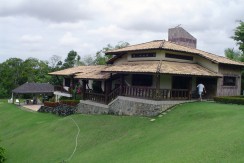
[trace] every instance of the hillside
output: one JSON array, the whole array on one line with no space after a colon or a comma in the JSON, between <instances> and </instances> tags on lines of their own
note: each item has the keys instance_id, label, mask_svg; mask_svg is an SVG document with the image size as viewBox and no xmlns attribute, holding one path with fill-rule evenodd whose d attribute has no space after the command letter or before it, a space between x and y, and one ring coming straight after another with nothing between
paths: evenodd
<instances>
[{"instance_id":1,"label":"hillside","mask_svg":"<svg viewBox=\"0 0 244 163\"><path fill-rule=\"evenodd\" d=\"M156 117L154 122L150 122L150 118L142 117L117 116L105 115L75 115L67 117L60 117L49 114L24 111L13 105L0 102L0 134L1 144L7 151L7 162L15 163L16 162L61 162L69 158L73 151L75 146L75 138L77 134L77 128L73 121L77 123L80 129L77 148L70 162L188 162L244 162L244 146L243 142L244 132L244 107L237 105L228 105L204 102L190 103L178 106L172 111L161 117Z\"/></svg>"}]
</instances>

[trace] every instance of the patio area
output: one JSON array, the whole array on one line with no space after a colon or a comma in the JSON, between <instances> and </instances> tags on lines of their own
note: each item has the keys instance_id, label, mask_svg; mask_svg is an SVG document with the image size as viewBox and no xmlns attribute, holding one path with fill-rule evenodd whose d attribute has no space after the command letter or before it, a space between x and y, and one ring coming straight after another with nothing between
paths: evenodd
<instances>
[{"instance_id":1,"label":"patio area","mask_svg":"<svg viewBox=\"0 0 244 163\"><path fill-rule=\"evenodd\" d=\"M29 110L34 111L38 111L42 105L24 105L26 104L22 105L21 106Z\"/></svg>"}]
</instances>

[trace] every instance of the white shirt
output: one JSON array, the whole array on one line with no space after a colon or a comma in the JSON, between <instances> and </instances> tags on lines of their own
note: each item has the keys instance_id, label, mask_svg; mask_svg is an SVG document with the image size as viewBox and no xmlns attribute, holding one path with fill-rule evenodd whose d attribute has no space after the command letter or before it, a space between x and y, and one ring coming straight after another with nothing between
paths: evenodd
<instances>
[{"instance_id":1,"label":"white shirt","mask_svg":"<svg viewBox=\"0 0 244 163\"><path fill-rule=\"evenodd\" d=\"M204 87L205 88L203 84L198 84L197 87L199 92L203 92Z\"/></svg>"}]
</instances>

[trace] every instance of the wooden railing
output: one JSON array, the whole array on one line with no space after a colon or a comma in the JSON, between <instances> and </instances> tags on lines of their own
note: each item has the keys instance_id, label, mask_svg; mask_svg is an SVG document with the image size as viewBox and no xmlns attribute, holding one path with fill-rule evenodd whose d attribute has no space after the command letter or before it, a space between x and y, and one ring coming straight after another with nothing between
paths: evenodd
<instances>
[{"instance_id":1,"label":"wooden railing","mask_svg":"<svg viewBox=\"0 0 244 163\"><path fill-rule=\"evenodd\" d=\"M190 99L191 97L189 90L185 89L173 89L172 88L171 93L170 99Z\"/></svg>"},{"instance_id":2,"label":"wooden railing","mask_svg":"<svg viewBox=\"0 0 244 163\"><path fill-rule=\"evenodd\" d=\"M89 100L101 103L107 103L105 99L105 94L95 93L90 92L87 92L84 94L84 98L85 100Z\"/></svg>"},{"instance_id":3,"label":"wooden railing","mask_svg":"<svg viewBox=\"0 0 244 163\"><path fill-rule=\"evenodd\" d=\"M190 97L189 90L187 89L161 89L157 90L156 88L135 87L131 86L133 87L124 86L122 89L122 94L123 96L136 97L148 99L158 100L177 99L189 99Z\"/></svg>"},{"instance_id":4,"label":"wooden railing","mask_svg":"<svg viewBox=\"0 0 244 163\"><path fill-rule=\"evenodd\" d=\"M111 102L113 100L118 96L121 94L121 87L117 87L119 88L115 88L115 89L110 92L112 93L109 93L107 99L107 103Z\"/></svg>"},{"instance_id":5,"label":"wooden railing","mask_svg":"<svg viewBox=\"0 0 244 163\"><path fill-rule=\"evenodd\" d=\"M86 91L85 96L84 94L84 99L93 101L101 103L107 104L113 100L118 96L120 95L123 96L141 98L145 99L160 100L185 100L190 99L190 97L189 90L185 89L161 89L157 90L156 88L136 87L132 86L122 86L124 87L119 87L115 89L107 95L98 93L94 93L91 91Z\"/></svg>"},{"instance_id":6,"label":"wooden railing","mask_svg":"<svg viewBox=\"0 0 244 163\"><path fill-rule=\"evenodd\" d=\"M123 88L122 86L122 94L123 96L136 97L148 99L155 99L156 95L156 90L155 88L151 88L139 87L124 86Z\"/></svg>"}]
</instances>

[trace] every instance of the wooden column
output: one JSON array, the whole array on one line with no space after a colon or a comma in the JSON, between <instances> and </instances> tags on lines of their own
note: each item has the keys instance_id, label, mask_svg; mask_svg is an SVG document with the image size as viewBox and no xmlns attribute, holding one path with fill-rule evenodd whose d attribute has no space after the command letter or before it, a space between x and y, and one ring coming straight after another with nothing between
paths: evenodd
<instances>
[{"instance_id":1,"label":"wooden column","mask_svg":"<svg viewBox=\"0 0 244 163\"><path fill-rule=\"evenodd\" d=\"M12 104L14 104L15 98L15 93L13 93L12 100Z\"/></svg>"},{"instance_id":2,"label":"wooden column","mask_svg":"<svg viewBox=\"0 0 244 163\"><path fill-rule=\"evenodd\" d=\"M123 89L124 85L125 82L124 81L124 74L121 74L120 77L120 95L124 94L123 93Z\"/></svg>"},{"instance_id":3,"label":"wooden column","mask_svg":"<svg viewBox=\"0 0 244 163\"><path fill-rule=\"evenodd\" d=\"M85 99L86 85L87 81L86 80L82 80L82 99L85 100Z\"/></svg>"},{"instance_id":4,"label":"wooden column","mask_svg":"<svg viewBox=\"0 0 244 163\"><path fill-rule=\"evenodd\" d=\"M188 95L188 100L192 99L191 98L192 86L192 77L190 77L189 82Z\"/></svg>"},{"instance_id":5,"label":"wooden column","mask_svg":"<svg viewBox=\"0 0 244 163\"><path fill-rule=\"evenodd\" d=\"M105 98L105 102L107 105L109 101L108 97L108 93L109 94L111 90L110 89L109 82L110 80L109 79L104 81L104 86Z\"/></svg>"},{"instance_id":6,"label":"wooden column","mask_svg":"<svg viewBox=\"0 0 244 163\"><path fill-rule=\"evenodd\" d=\"M156 74L156 97L154 98L159 99L161 98L160 95L159 91L160 87L160 74Z\"/></svg>"}]
</instances>

